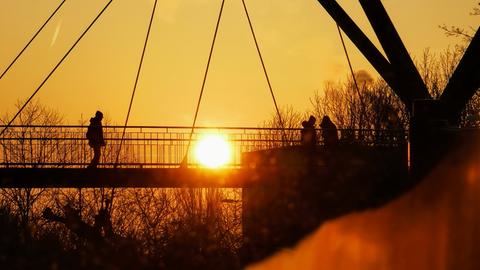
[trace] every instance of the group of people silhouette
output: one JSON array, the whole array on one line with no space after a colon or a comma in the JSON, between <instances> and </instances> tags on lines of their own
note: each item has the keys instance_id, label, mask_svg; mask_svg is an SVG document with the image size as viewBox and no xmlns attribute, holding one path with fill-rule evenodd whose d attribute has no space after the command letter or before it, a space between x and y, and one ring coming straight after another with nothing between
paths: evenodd
<instances>
[{"instance_id":1,"label":"group of people silhouette","mask_svg":"<svg viewBox=\"0 0 480 270\"><path fill-rule=\"evenodd\" d=\"M319 126L321 129L321 133L325 146L332 146L337 144L339 139L338 138L337 128L335 124L331 120L326 114L322 119L322 120ZM301 138L301 142L303 146L315 146L317 143L317 139L315 127L316 118L311 115L307 121L303 121L302 123Z\"/></svg>"}]
</instances>

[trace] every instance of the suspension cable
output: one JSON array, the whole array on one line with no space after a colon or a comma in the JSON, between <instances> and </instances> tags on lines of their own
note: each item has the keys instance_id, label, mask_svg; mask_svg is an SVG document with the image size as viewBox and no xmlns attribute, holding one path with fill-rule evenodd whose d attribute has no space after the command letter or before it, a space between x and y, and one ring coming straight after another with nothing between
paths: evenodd
<instances>
[{"instance_id":1,"label":"suspension cable","mask_svg":"<svg viewBox=\"0 0 480 270\"><path fill-rule=\"evenodd\" d=\"M14 116L8 123L0 133L0 137L7 130L18 116L33 98L39 91L47 81L62 63L76 46L79 42L85 35L104 12L106 10L113 0L109 0L109 1L95 18L76 41L62 58L46 77L33 93L24 104L18 111Z\"/></svg>"},{"instance_id":2,"label":"suspension cable","mask_svg":"<svg viewBox=\"0 0 480 270\"><path fill-rule=\"evenodd\" d=\"M245 12L254 41L256 48L258 54L261 62L264 73L274 104L279 120L282 130L283 144L287 143L286 142L286 138L284 122L283 121L277 104L275 96L266 68L258 43L256 37L250 17L244 0L242 0L243 5Z\"/></svg>"},{"instance_id":3,"label":"suspension cable","mask_svg":"<svg viewBox=\"0 0 480 270\"><path fill-rule=\"evenodd\" d=\"M365 107L358 85L351 62L342 33L340 28L338 24L337 23L337 28L340 38L343 48L349 67L354 84L356 90L360 100L362 108L362 115L363 115Z\"/></svg>"},{"instance_id":4,"label":"suspension cable","mask_svg":"<svg viewBox=\"0 0 480 270\"><path fill-rule=\"evenodd\" d=\"M222 0L222 1L217 21L212 42L210 49L209 56L207 62L206 68L204 74L203 80L196 108L193 122L190 133L186 151L185 155L180 165L181 167L186 166L187 161L190 147L196 123L201 102L208 73L211 60L213 53L215 43L219 27L223 11L224 4L225 0Z\"/></svg>"},{"instance_id":5,"label":"suspension cable","mask_svg":"<svg viewBox=\"0 0 480 270\"><path fill-rule=\"evenodd\" d=\"M157 0L155 0L152 11L148 27L144 44L139 64L133 89L129 105L128 110L123 128L122 135L117 153L114 168L116 168L118 163L121 150L124 140L124 138L131 110L135 94L139 78L143 62L144 57L148 42L155 13L157 2Z\"/></svg>"},{"instance_id":6,"label":"suspension cable","mask_svg":"<svg viewBox=\"0 0 480 270\"><path fill-rule=\"evenodd\" d=\"M48 18L44 23L36 32L33 36L24 47L17 55L0 76L0 81L9 70L17 60L23 53L32 42L43 29L48 23L51 19L57 12L65 2L67 0L63 0L59 5Z\"/></svg>"}]
</instances>

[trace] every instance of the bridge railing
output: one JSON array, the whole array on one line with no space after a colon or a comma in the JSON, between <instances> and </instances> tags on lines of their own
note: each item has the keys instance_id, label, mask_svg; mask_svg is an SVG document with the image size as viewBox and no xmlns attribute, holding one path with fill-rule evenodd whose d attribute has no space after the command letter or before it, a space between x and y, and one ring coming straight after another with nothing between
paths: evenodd
<instances>
[{"instance_id":1,"label":"bridge railing","mask_svg":"<svg viewBox=\"0 0 480 270\"><path fill-rule=\"evenodd\" d=\"M11 126L0 140L0 167L21 168L38 167L67 167L80 168L85 167L89 164L92 157L92 151L88 144L86 137L87 126ZM104 126L103 130L107 145L103 148L99 167L122 167L155 168L178 167L186 155L191 128L179 126L128 126L120 149L123 126ZM232 155L230 161L225 167L240 167L242 153L253 151L287 146L300 145L300 129L257 128L241 127L197 127L194 131L190 148L187 159L187 164L191 167L200 166L194 155L196 144L205 134L220 134L230 143ZM370 145L389 145L401 143L406 140L406 135L397 131L375 130L338 130L340 143L360 143ZM317 130L318 144L322 146L321 130ZM116 163L117 152L119 155L118 163Z\"/></svg>"}]
</instances>

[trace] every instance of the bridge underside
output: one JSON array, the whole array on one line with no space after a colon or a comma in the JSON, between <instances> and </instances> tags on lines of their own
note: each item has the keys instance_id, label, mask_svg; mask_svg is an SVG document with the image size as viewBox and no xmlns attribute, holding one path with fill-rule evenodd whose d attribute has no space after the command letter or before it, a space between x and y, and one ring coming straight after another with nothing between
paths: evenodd
<instances>
[{"instance_id":1,"label":"bridge underside","mask_svg":"<svg viewBox=\"0 0 480 270\"><path fill-rule=\"evenodd\" d=\"M105 188L109 187L138 188L180 188L184 187L197 188L236 188L246 186L250 175L247 170L237 169L220 169L216 170L196 169L162 168L149 168L145 169L125 168L120 168L116 169L110 168L86 169L78 168L5 168L0 170L0 188Z\"/></svg>"}]
</instances>

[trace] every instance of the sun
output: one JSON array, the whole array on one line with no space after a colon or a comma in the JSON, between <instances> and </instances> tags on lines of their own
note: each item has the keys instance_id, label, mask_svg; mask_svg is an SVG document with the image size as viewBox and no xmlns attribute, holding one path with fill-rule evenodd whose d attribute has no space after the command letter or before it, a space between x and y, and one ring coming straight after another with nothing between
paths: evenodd
<instances>
[{"instance_id":1,"label":"sun","mask_svg":"<svg viewBox=\"0 0 480 270\"><path fill-rule=\"evenodd\" d=\"M231 147L227 140L224 136L217 134L207 134L200 139L196 145L195 152L195 156L199 163L209 168L217 168L226 164L231 161Z\"/></svg>"}]
</instances>

